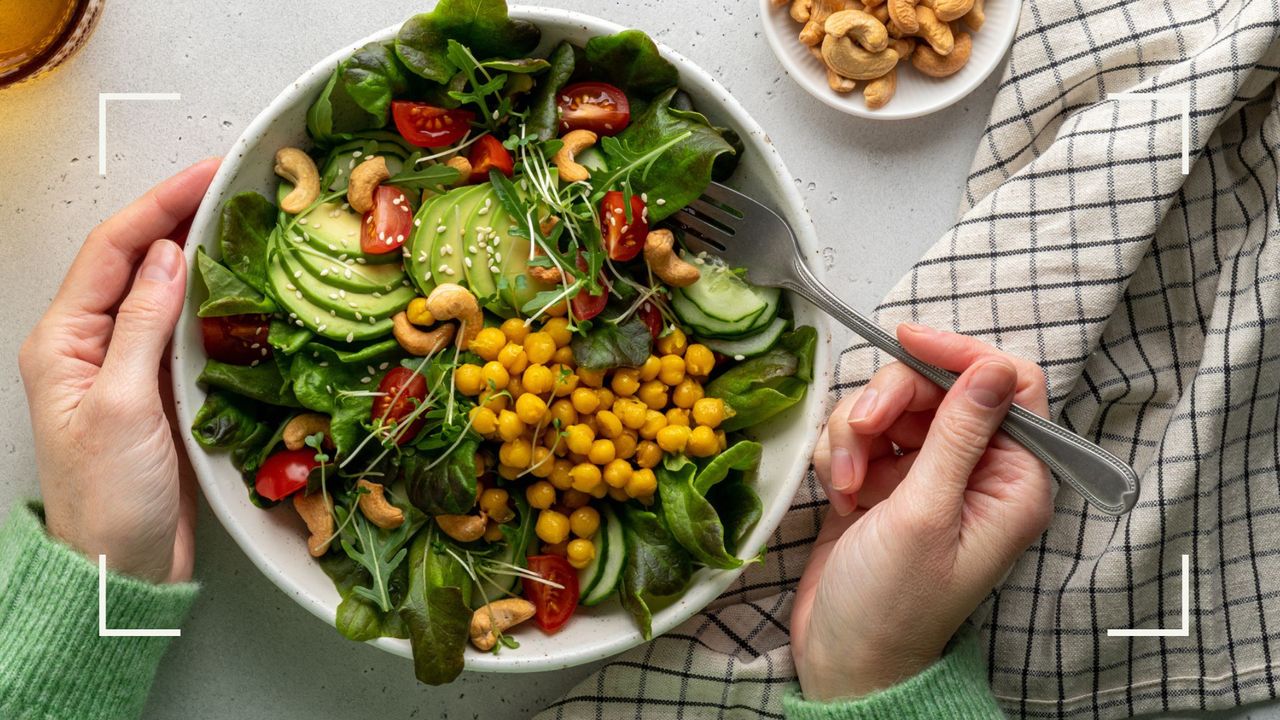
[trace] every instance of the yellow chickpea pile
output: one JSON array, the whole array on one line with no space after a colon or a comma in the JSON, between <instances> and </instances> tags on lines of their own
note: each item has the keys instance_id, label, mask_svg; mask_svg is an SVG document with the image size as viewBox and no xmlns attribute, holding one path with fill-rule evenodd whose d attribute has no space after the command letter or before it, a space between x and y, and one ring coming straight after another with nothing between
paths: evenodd
<instances>
[{"instance_id":1,"label":"yellow chickpea pile","mask_svg":"<svg viewBox=\"0 0 1280 720\"><path fill-rule=\"evenodd\" d=\"M526 480L525 497L539 513L534 530L548 552L565 555L575 568L585 568L595 557L593 538L600 527L600 513L589 505L592 499L636 500L650 504L658 485L654 469L669 452L704 458L718 453L726 447L725 433L718 429L728 413L722 399L705 397L702 384L714 369L714 355L704 344L690 344L679 328L656 340L656 352L641 367L596 371L576 367L567 319L551 318L535 332L517 318L481 331L468 348L485 361L483 365L465 364L455 369L454 380L458 392L476 399L478 405L471 412L472 429L488 440L498 443L498 474L507 481ZM482 492L479 505L492 518L509 517L508 491L492 487Z\"/></svg>"}]
</instances>

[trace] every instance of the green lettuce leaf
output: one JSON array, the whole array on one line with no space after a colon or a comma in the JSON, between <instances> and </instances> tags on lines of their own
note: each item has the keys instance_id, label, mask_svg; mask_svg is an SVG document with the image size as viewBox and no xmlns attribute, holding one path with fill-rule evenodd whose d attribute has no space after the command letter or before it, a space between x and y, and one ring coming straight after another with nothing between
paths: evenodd
<instances>
[{"instance_id":1,"label":"green lettuce leaf","mask_svg":"<svg viewBox=\"0 0 1280 720\"><path fill-rule=\"evenodd\" d=\"M816 329L804 326L783 335L773 350L734 366L708 384L705 389L707 397L721 397L734 413L721 427L726 431L739 430L757 425L800 402L813 378L813 364L817 341Z\"/></svg>"},{"instance_id":2,"label":"green lettuce leaf","mask_svg":"<svg viewBox=\"0 0 1280 720\"><path fill-rule=\"evenodd\" d=\"M540 32L536 25L525 21L509 19L505 0L441 0L433 11L413 16L402 25L395 41L396 54L410 71L424 78L446 85L460 68L447 56L448 41L453 40L467 47L478 60L493 58L520 58L526 56L536 48L540 39Z\"/></svg>"},{"instance_id":3,"label":"green lettuce leaf","mask_svg":"<svg viewBox=\"0 0 1280 720\"><path fill-rule=\"evenodd\" d=\"M554 138L558 135L559 118L558 113L558 93L568 83L574 72L576 52L574 46L563 40L549 56L550 70L538 83L529 106L526 124L526 132L544 141Z\"/></svg>"},{"instance_id":4,"label":"green lettuce leaf","mask_svg":"<svg viewBox=\"0 0 1280 720\"><path fill-rule=\"evenodd\" d=\"M271 362L262 362L255 366L232 365L209 359L197 380L210 387L220 388L260 402L283 407L300 407L301 405L290 386L288 379L282 374L278 364Z\"/></svg>"},{"instance_id":5,"label":"green lettuce leaf","mask_svg":"<svg viewBox=\"0 0 1280 720\"><path fill-rule=\"evenodd\" d=\"M399 611L408 628L414 660L415 674L418 680L429 685L438 685L450 682L460 674L464 665L463 659L472 612L468 602L471 581L464 568L444 551L445 541L436 531L434 525L430 525L413 540L409 554L409 591Z\"/></svg>"},{"instance_id":6,"label":"green lettuce leaf","mask_svg":"<svg viewBox=\"0 0 1280 720\"><path fill-rule=\"evenodd\" d=\"M650 603L657 599L668 598L684 591L692 575L693 569L690 556L674 538L659 515L632 505L623 506L621 514L627 556L623 571L619 593L623 605L638 623L645 639L652 638L652 614Z\"/></svg>"},{"instance_id":7,"label":"green lettuce leaf","mask_svg":"<svg viewBox=\"0 0 1280 720\"><path fill-rule=\"evenodd\" d=\"M215 317L248 314L268 314L276 311L276 306L270 299L248 284L224 266L207 255L202 247L197 249L196 263L198 272L208 292L208 297L199 307L196 314L200 317Z\"/></svg>"},{"instance_id":8,"label":"green lettuce leaf","mask_svg":"<svg viewBox=\"0 0 1280 720\"><path fill-rule=\"evenodd\" d=\"M322 92L309 109L307 115L307 133L319 144L331 144L349 137L353 133L379 128L386 124L386 120L364 110L347 92L346 84L340 81L341 67L334 70Z\"/></svg>"},{"instance_id":9,"label":"green lettuce leaf","mask_svg":"<svg viewBox=\"0 0 1280 720\"><path fill-rule=\"evenodd\" d=\"M441 458L439 453L415 453L406 455L402 461L401 473L405 483L406 493L411 503L421 511L430 515L467 513L475 503L476 489L475 454L480 442L474 437L468 437L459 442L447 456Z\"/></svg>"},{"instance_id":10,"label":"green lettuce leaf","mask_svg":"<svg viewBox=\"0 0 1280 720\"><path fill-rule=\"evenodd\" d=\"M672 535L699 563L718 569L733 569L742 565L743 561L728 552L725 526L716 508L706 497L709 490L727 477L730 471L751 472L758 466L762 448L757 442L742 441L729 448L710 462L700 471L695 463L683 456L668 456L658 469L659 487L663 516ZM741 532L741 527L734 527L735 534Z\"/></svg>"},{"instance_id":11,"label":"green lettuce leaf","mask_svg":"<svg viewBox=\"0 0 1280 720\"><path fill-rule=\"evenodd\" d=\"M270 237L276 226L278 211L275 205L257 192L248 191L235 194L225 202L221 211L218 234L223 263L238 277L262 294L267 294L267 254Z\"/></svg>"},{"instance_id":12,"label":"green lettuce leaf","mask_svg":"<svg viewBox=\"0 0 1280 720\"><path fill-rule=\"evenodd\" d=\"M351 99L366 112L386 123L391 101L395 95L404 95L410 87L403 66L395 52L393 43L371 42L358 50L340 65L341 81Z\"/></svg>"},{"instance_id":13,"label":"green lettuce leaf","mask_svg":"<svg viewBox=\"0 0 1280 720\"><path fill-rule=\"evenodd\" d=\"M648 100L677 85L679 81L679 75L675 66L662 57L654 41L642 31L631 29L613 35L592 37L585 45L585 54L594 72L625 91L628 95Z\"/></svg>"},{"instance_id":14,"label":"green lettuce leaf","mask_svg":"<svg viewBox=\"0 0 1280 720\"><path fill-rule=\"evenodd\" d=\"M616 324L598 317L586 334L575 335L572 344L575 360L579 366L594 370L619 367L638 367L646 361L652 351L652 337L646 324L634 313L622 322Z\"/></svg>"}]
</instances>

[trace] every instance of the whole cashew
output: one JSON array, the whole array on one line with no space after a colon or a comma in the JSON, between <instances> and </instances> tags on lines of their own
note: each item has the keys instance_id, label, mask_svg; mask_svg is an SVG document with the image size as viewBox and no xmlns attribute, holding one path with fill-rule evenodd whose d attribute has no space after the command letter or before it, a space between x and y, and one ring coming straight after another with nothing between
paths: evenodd
<instances>
[{"instance_id":1,"label":"whole cashew","mask_svg":"<svg viewBox=\"0 0 1280 720\"><path fill-rule=\"evenodd\" d=\"M309 553L314 557L320 557L327 553L329 546L335 535L335 525L331 505L324 493L315 493L308 495L304 491L293 494L293 506L304 521L310 533L308 544Z\"/></svg>"},{"instance_id":2,"label":"whole cashew","mask_svg":"<svg viewBox=\"0 0 1280 720\"><path fill-rule=\"evenodd\" d=\"M822 54L827 66L846 78L870 80L882 76L895 66L899 58L895 50L888 48L876 53L869 52L846 37L840 38L828 36L822 42Z\"/></svg>"},{"instance_id":3,"label":"whole cashew","mask_svg":"<svg viewBox=\"0 0 1280 720\"><path fill-rule=\"evenodd\" d=\"M582 151L594 145L597 140L597 134L589 130L580 129L569 132L561 138L563 145L555 154L552 161L559 171L559 178L566 183L571 183L584 181L590 178L590 172L586 167L576 162L575 156Z\"/></svg>"},{"instance_id":4,"label":"whole cashew","mask_svg":"<svg viewBox=\"0 0 1280 720\"><path fill-rule=\"evenodd\" d=\"M974 0L972 8L962 17L962 21L967 28L972 31L977 31L981 28L985 21L984 0Z\"/></svg>"},{"instance_id":5,"label":"whole cashew","mask_svg":"<svg viewBox=\"0 0 1280 720\"><path fill-rule=\"evenodd\" d=\"M275 156L274 173L294 185L293 190L280 201L280 208L285 212L291 214L300 213L317 200L320 194L320 182L318 170L312 158L303 151L292 147L286 147L278 150Z\"/></svg>"},{"instance_id":6,"label":"whole cashew","mask_svg":"<svg viewBox=\"0 0 1280 720\"><path fill-rule=\"evenodd\" d=\"M487 517L482 513L476 515L435 515L435 520L443 532L450 537L460 542L472 542L482 537L487 527Z\"/></svg>"},{"instance_id":7,"label":"whole cashew","mask_svg":"<svg viewBox=\"0 0 1280 720\"><path fill-rule=\"evenodd\" d=\"M890 19L886 5L881 4L876 6L867 6L865 11L886 26L888 36L895 39L902 36L902 32Z\"/></svg>"},{"instance_id":8,"label":"whole cashew","mask_svg":"<svg viewBox=\"0 0 1280 720\"><path fill-rule=\"evenodd\" d=\"M391 177L384 156L374 156L363 161L351 171L347 193L347 200L352 209L362 214L368 212L373 207L373 194L379 184Z\"/></svg>"},{"instance_id":9,"label":"whole cashew","mask_svg":"<svg viewBox=\"0 0 1280 720\"><path fill-rule=\"evenodd\" d=\"M427 307L432 316L438 321L457 319L460 326L454 342L459 348L466 349L483 328L483 312L475 296L468 289L453 283L444 283L434 288L427 298Z\"/></svg>"},{"instance_id":10,"label":"whole cashew","mask_svg":"<svg viewBox=\"0 0 1280 720\"><path fill-rule=\"evenodd\" d=\"M826 65L819 48L810 46L809 50L824 66L829 86L833 91L840 93L848 93L856 89L856 81L843 77Z\"/></svg>"},{"instance_id":11,"label":"whole cashew","mask_svg":"<svg viewBox=\"0 0 1280 720\"><path fill-rule=\"evenodd\" d=\"M918 30L914 33L925 40L937 55L949 55L954 47L954 38L950 25L940 20L933 10L924 6L916 8L916 14L918 22Z\"/></svg>"},{"instance_id":12,"label":"whole cashew","mask_svg":"<svg viewBox=\"0 0 1280 720\"><path fill-rule=\"evenodd\" d=\"M653 273L671 287L687 287L700 279L700 270L678 257L674 249L674 237L670 231L665 229L657 229L649 232L646 238L644 256L646 263Z\"/></svg>"},{"instance_id":13,"label":"whole cashew","mask_svg":"<svg viewBox=\"0 0 1280 720\"><path fill-rule=\"evenodd\" d=\"M295 416L287 422L282 432L282 439L287 449L292 450L300 450L306 446L305 439L317 433L323 433L325 437L325 445L331 445L330 434L330 417L320 413L304 413Z\"/></svg>"},{"instance_id":14,"label":"whole cashew","mask_svg":"<svg viewBox=\"0 0 1280 720\"><path fill-rule=\"evenodd\" d=\"M908 34L915 34L919 28L916 12L916 0L888 0L887 5L888 14L893 24L902 32Z\"/></svg>"},{"instance_id":15,"label":"whole cashew","mask_svg":"<svg viewBox=\"0 0 1280 720\"><path fill-rule=\"evenodd\" d=\"M960 70L968 60L972 50L972 39L968 33L961 32L955 37L953 50L947 55L941 55L928 45L922 45L917 47L911 58L912 65L921 72L932 77L946 77Z\"/></svg>"},{"instance_id":16,"label":"whole cashew","mask_svg":"<svg viewBox=\"0 0 1280 720\"><path fill-rule=\"evenodd\" d=\"M367 492L359 495L358 502L359 509L370 522L383 529L393 529L402 525L405 519L403 511L386 500L384 493L385 489L382 484L371 482L362 478L357 481L357 487L364 488Z\"/></svg>"},{"instance_id":17,"label":"whole cashew","mask_svg":"<svg viewBox=\"0 0 1280 720\"><path fill-rule=\"evenodd\" d=\"M475 610L470 623L469 634L471 642L479 651L490 651L496 645L499 634L533 617L536 608L530 601L517 597L493 601Z\"/></svg>"},{"instance_id":18,"label":"whole cashew","mask_svg":"<svg viewBox=\"0 0 1280 720\"><path fill-rule=\"evenodd\" d=\"M832 14L825 22L825 34L839 38L849 36L856 40L862 47L871 52L879 52L888 46L888 36L886 27L873 16L860 10L850 9Z\"/></svg>"},{"instance_id":19,"label":"whole cashew","mask_svg":"<svg viewBox=\"0 0 1280 720\"><path fill-rule=\"evenodd\" d=\"M896 77L897 71L896 66L887 73L879 78L869 81L864 88L863 92L865 105L871 109L878 109L886 105L892 98L896 90Z\"/></svg>"},{"instance_id":20,"label":"whole cashew","mask_svg":"<svg viewBox=\"0 0 1280 720\"><path fill-rule=\"evenodd\" d=\"M467 158L460 156L455 156L446 161L445 165L459 171L458 179L454 181L453 185L461 185L466 184L469 180L473 170L472 166Z\"/></svg>"},{"instance_id":21,"label":"whole cashew","mask_svg":"<svg viewBox=\"0 0 1280 720\"><path fill-rule=\"evenodd\" d=\"M808 22L811 16L812 8L812 0L792 0L790 11L790 15L793 20L798 23L804 23Z\"/></svg>"},{"instance_id":22,"label":"whole cashew","mask_svg":"<svg viewBox=\"0 0 1280 720\"><path fill-rule=\"evenodd\" d=\"M974 3L974 0L931 0L932 7L938 19L947 22L959 19L969 12Z\"/></svg>"},{"instance_id":23,"label":"whole cashew","mask_svg":"<svg viewBox=\"0 0 1280 720\"><path fill-rule=\"evenodd\" d=\"M402 311L393 316L393 336L406 351L413 355L423 357L430 355L446 346L454 339L455 328L452 324L441 325L434 330L428 332L418 328L409 320L406 312Z\"/></svg>"}]
</instances>

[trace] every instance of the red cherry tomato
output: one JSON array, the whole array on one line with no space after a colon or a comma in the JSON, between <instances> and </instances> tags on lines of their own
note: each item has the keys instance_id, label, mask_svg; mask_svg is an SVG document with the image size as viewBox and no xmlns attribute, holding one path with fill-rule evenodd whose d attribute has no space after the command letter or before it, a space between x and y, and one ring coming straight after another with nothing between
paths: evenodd
<instances>
[{"instance_id":1,"label":"red cherry tomato","mask_svg":"<svg viewBox=\"0 0 1280 720\"><path fill-rule=\"evenodd\" d=\"M306 487L310 473L320 464L315 460L316 450L308 447L297 450L283 450L268 457L257 472L255 480L255 489L259 495L270 500L278 501Z\"/></svg>"},{"instance_id":2,"label":"red cherry tomato","mask_svg":"<svg viewBox=\"0 0 1280 720\"><path fill-rule=\"evenodd\" d=\"M424 103L407 101L392 101L392 113L397 130L408 142L419 147L436 148L454 144L464 136L470 128L470 124L475 118L475 113L462 109L444 109Z\"/></svg>"},{"instance_id":3,"label":"red cherry tomato","mask_svg":"<svg viewBox=\"0 0 1280 720\"><path fill-rule=\"evenodd\" d=\"M624 194L620 191L608 191L601 202L600 213L604 246L613 261L628 261L636 257L643 248L649 229L646 206L640 196L633 194L630 198L630 220L628 220Z\"/></svg>"},{"instance_id":4,"label":"red cherry tomato","mask_svg":"<svg viewBox=\"0 0 1280 720\"><path fill-rule=\"evenodd\" d=\"M408 368L396 367L387 372L379 384L378 391L381 395L375 398L372 410L371 419L375 424L381 422L384 426L393 421L398 424L418 407L427 397L427 380L420 374L416 374ZM402 445L412 440L421 429L425 421L419 416L412 421L409 428L403 433L396 431L397 443Z\"/></svg>"},{"instance_id":5,"label":"red cherry tomato","mask_svg":"<svg viewBox=\"0 0 1280 720\"><path fill-rule=\"evenodd\" d=\"M605 136L616 135L628 126L630 119L630 107L625 93L615 86L601 82L582 82L564 88L559 94L558 103L561 130L565 132L577 129L586 129Z\"/></svg>"},{"instance_id":6,"label":"red cherry tomato","mask_svg":"<svg viewBox=\"0 0 1280 720\"><path fill-rule=\"evenodd\" d=\"M272 353L268 340L270 318L266 315L249 314L220 317L209 317L201 318L202 339L205 350L209 358L226 363L240 365L248 365L257 360L264 360L271 357Z\"/></svg>"},{"instance_id":7,"label":"red cherry tomato","mask_svg":"<svg viewBox=\"0 0 1280 720\"><path fill-rule=\"evenodd\" d=\"M565 624L573 614L578 604L580 591L577 571L573 569L566 559L555 555L540 555L528 557L528 568L546 579L563 586L562 590L530 579L523 580L524 596L535 605L535 621L544 632L553 633Z\"/></svg>"},{"instance_id":8,"label":"red cherry tomato","mask_svg":"<svg viewBox=\"0 0 1280 720\"><path fill-rule=\"evenodd\" d=\"M608 288L602 275L598 278L601 288L601 292L597 294L590 294L585 287L579 290L571 301L571 307L574 317L580 320L588 320L601 313L606 306L608 297ZM577 265L581 271L586 271L590 268L583 255L579 254L577 258Z\"/></svg>"},{"instance_id":9,"label":"red cherry tomato","mask_svg":"<svg viewBox=\"0 0 1280 720\"><path fill-rule=\"evenodd\" d=\"M473 170L468 181L472 183L480 183L488 180L492 169L496 169L508 177L513 176L514 162L510 153L497 138L491 135L485 135L478 139L471 147L468 158Z\"/></svg>"},{"instance_id":10,"label":"red cherry tomato","mask_svg":"<svg viewBox=\"0 0 1280 720\"><path fill-rule=\"evenodd\" d=\"M373 207L364 215L361 248L365 254L384 254L393 252L399 249L412 232L414 215L411 203L403 191L391 185L378 185L373 194Z\"/></svg>"},{"instance_id":11,"label":"red cherry tomato","mask_svg":"<svg viewBox=\"0 0 1280 720\"><path fill-rule=\"evenodd\" d=\"M641 304L637 313L640 318L646 325L653 339L657 340L661 334L664 326L664 321L660 311L655 304L647 300Z\"/></svg>"}]
</instances>

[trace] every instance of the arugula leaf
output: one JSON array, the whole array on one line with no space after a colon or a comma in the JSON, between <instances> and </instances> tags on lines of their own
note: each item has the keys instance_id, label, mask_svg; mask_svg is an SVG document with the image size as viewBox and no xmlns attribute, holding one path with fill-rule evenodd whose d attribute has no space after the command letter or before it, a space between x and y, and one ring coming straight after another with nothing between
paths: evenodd
<instances>
[{"instance_id":1,"label":"arugula leaf","mask_svg":"<svg viewBox=\"0 0 1280 720\"><path fill-rule=\"evenodd\" d=\"M399 527L389 530L376 527L359 511L335 503L334 510L339 526L343 528L340 539L342 550L368 574L368 585L356 585L351 588L352 594L375 604L381 612L388 613L395 607L389 586L392 575L408 554L407 544L412 536L425 523L425 517L411 508L402 508L405 513L405 520ZM352 508L356 505L353 499Z\"/></svg>"},{"instance_id":2,"label":"arugula leaf","mask_svg":"<svg viewBox=\"0 0 1280 720\"><path fill-rule=\"evenodd\" d=\"M672 596L684 591L693 573L691 558L674 538L661 517L654 513L629 504L623 507L621 514L627 555L621 580L620 595L623 605L632 615L640 626L643 637L647 640L652 638L652 613L648 604L654 599Z\"/></svg>"},{"instance_id":3,"label":"arugula leaf","mask_svg":"<svg viewBox=\"0 0 1280 720\"><path fill-rule=\"evenodd\" d=\"M708 490L727 476L730 470L753 471L758 465L762 447L756 442L742 441L729 448L700 471L695 463L683 456L668 456L658 470L661 507L666 524L675 538L696 560L709 567L721 569L733 569L742 565L743 561L729 553L726 547L726 531L717 510L705 496Z\"/></svg>"},{"instance_id":4,"label":"arugula leaf","mask_svg":"<svg viewBox=\"0 0 1280 720\"><path fill-rule=\"evenodd\" d=\"M220 217L218 232L222 261L233 273L259 292L265 294L267 290L268 249L270 236L276 226L278 212L276 206L257 192L247 191L234 195L224 203Z\"/></svg>"},{"instance_id":5,"label":"arugula leaf","mask_svg":"<svg viewBox=\"0 0 1280 720\"><path fill-rule=\"evenodd\" d=\"M430 515L465 513L474 505L476 494L475 454L480 442L474 437L465 438L445 457L441 458L438 453L415 453L407 455L403 459L401 471L405 484L406 493L411 503L421 511Z\"/></svg>"},{"instance_id":6,"label":"arugula leaf","mask_svg":"<svg viewBox=\"0 0 1280 720\"><path fill-rule=\"evenodd\" d=\"M774 349L733 367L705 386L706 396L722 398L735 413L723 423L722 427L727 433L757 425L801 401L813 376L813 365L817 339L816 329L809 326L802 326L782 336Z\"/></svg>"},{"instance_id":7,"label":"arugula leaf","mask_svg":"<svg viewBox=\"0 0 1280 720\"><path fill-rule=\"evenodd\" d=\"M232 365L209 359L197 380L211 387L220 388L260 402L283 407L299 407L300 403L294 394L286 377L282 375L279 365L273 362L262 362L255 366Z\"/></svg>"},{"instance_id":8,"label":"arugula leaf","mask_svg":"<svg viewBox=\"0 0 1280 720\"><path fill-rule=\"evenodd\" d=\"M460 674L464 665L463 659L472 612L467 602L471 581L464 568L444 551L446 540L437 533L434 525L430 525L413 540L409 555L409 591L399 611L408 628L413 655L416 679L426 684L438 685L450 682Z\"/></svg>"},{"instance_id":9,"label":"arugula leaf","mask_svg":"<svg viewBox=\"0 0 1280 720\"><path fill-rule=\"evenodd\" d=\"M342 83L347 93L355 103L372 116L381 118L383 125L387 120L387 115L393 96L405 94L410 87L403 66L395 52L393 43L370 42L358 50L339 66Z\"/></svg>"},{"instance_id":10,"label":"arugula leaf","mask_svg":"<svg viewBox=\"0 0 1280 720\"><path fill-rule=\"evenodd\" d=\"M376 604L354 593L354 587L369 584L369 575L360 565L343 552L330 552L316 560L321 568L332 580L342 599L336 611L335 625L340 634L353 641L364 642L383 637L408 638L408 631L397 610L387 613L381 612ZM392 574L388 584L393 603L399 603L406 594L408 581L407 564L402 563Z\"/></svg>"},{"instance_id":11,"label":"arugula leaf","mask_svg":"<svg viewBox=\"0 0 1280 720\"><path fill-rule=\"evenodd\" d=\"M574 337L572 344L575 360L579 366L592 370L620 367L638 367L644 364L652 351L652 337L646 324L633 312L626 320L616 324L607 320L596 321L586 333Z\"/></svg>"},{"instance_id":12,"label":"arugula leaf","mask_svg":"<svg viewBox=\"0 0 1280 720\"><path fill-rule=\"evenodd\" d=\"M308 110L307 117L307 128L309 135L319 144L329 144L342 140L351 133L379 128L386 124L386 120L365 111L347 92L346 83L340 82L341 66L334 70L320 95Z\"/></svg>"},{"instance_id":13,"label":"arugula leaf","mask_svg":"<svg viewBox=\"0 0 1280 720\"><path fill-rule=\"evenodd\" d=\"M662 57L654 41L642 31L631 29L613 35L592 37L585 45L585 54L595 72L602 75L611 83L621 88L630 96L649 99L678 84L680 77L675 66Z\"/></svg>"},{"instance_id":14,"label":"arugula leaf","mask_svg":"<svg viewBox=\"0 0 1280 720\"><path fill-rule=\"evenodd\" d=\"M557 137L559 123L557 98L560 91L569 81L575 69L575 49L568 41L562 41L551 54L549 58L550 68L546 76L542 78L530 102L526 124L526 132L544 141Z\"/></svg>"},{"instance_id":15,"label":"arugula leaf","mask_svg":"<svg viewBox=\"0 0 1280 720\"><path fill-rule=\"evenodd\" d=\"M536 48L540 39L540 32L536 25L525 21L509 19L505 0L441 0L433 11L413 16L402 25L395 41L396 54L410 71L424 78L443 84L448 83L459 68L447 55L448 41L452 39L469 48L477 59L525 57Z\"/></svg>"},{"instance_id":16,"label":"arugula leaf","mask_svg":"<svg viewBox=\"0 0 1280 720\"><path fill-rule=\"evenodd\" d=\"M202 247L197 249L196 263L198 272L208 291L208 297L199 307L196 314L200 317L214 317L247 314L267 314L276 311L276 306L270 299L242 280L221 264L209 257Z\"/></svg>"}]
</instances>

